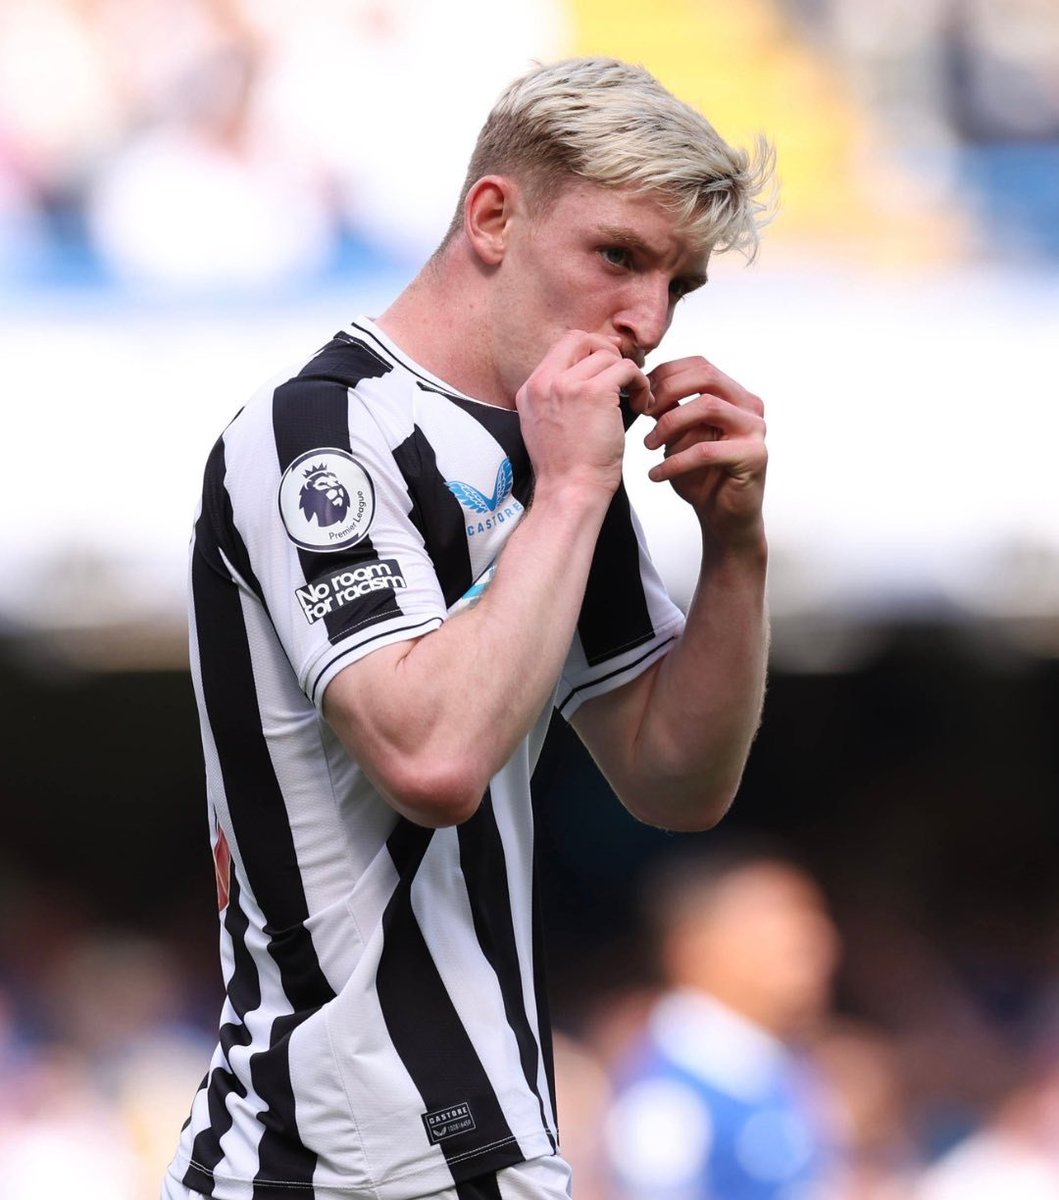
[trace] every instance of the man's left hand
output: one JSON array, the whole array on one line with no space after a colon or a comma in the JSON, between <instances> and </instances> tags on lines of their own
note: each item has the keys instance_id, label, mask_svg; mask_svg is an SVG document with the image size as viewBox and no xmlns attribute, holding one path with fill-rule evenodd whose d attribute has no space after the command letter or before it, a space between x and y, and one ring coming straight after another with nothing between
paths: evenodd
<instances>
[{"instance_id":1,"label":"man's left hand","mask_svg":"<svg viewBox=\"0 0 1059 1200\"><path fill-rule=\"evenodd\" d=\"M662 364L649 374L653 398L648 414L658 422L643 440L649 449L664 448L665 458L648 473L653 481L670 481L678 494L692 506L705 530L722 546L733 548L741 542L760 539L763 492L767 460L763 401L701 357L690 357Z\"/></svg>"}]
</instances>

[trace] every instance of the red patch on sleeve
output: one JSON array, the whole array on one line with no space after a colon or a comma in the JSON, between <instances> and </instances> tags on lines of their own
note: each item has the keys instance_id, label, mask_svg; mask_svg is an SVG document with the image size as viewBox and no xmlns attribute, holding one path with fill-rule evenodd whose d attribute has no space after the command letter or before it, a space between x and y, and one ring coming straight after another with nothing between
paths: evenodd
<instances>
[{"instance_id":1,"label":"red patch on sleeve","mask_svg":"<svg viewBox=\"0 0 1059 1200\"><path fill-rule=\"evenodd\" d=\"M229 902L230 884L231 856L229 847L223 831L219 829L213 851L217 892L218 908L222 912Z\"/></svg>"}]
</instances>

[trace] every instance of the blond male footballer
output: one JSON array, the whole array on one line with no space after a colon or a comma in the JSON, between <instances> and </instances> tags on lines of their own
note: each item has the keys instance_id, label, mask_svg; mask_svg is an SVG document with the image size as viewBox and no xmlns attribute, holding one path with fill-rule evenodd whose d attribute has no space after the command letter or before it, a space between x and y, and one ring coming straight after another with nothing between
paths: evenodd
<instances>
[{"instance_id":1,"label":"blond male footballer","mask_svg":"<svg viewBox=\"0 0 1059 1200\"><path fill-rule=\"evenodd\" d=\"M191 556L191 648L207 772L210 831L217 869L224 999L218 1044L163 1186L164 1197L404 1200L558 1200L571 1184L558 1139L535 885L530 776L554 707L573 725L624 805L641 820L676 831L710 828L732 803L760 717L766 665L763 407L760 400L700 356L645 367L684 295L705 283L711 252L756 249L769 156L729 148L706 121L639 68L602 58L539 66L504 91L480 134L450 231L423 270L378 318L360 317L257 393L226 428L208 459ZM686 617L664 592L621 482L626 425L636 414L646 417L646 445L664 453L649 475L693 507L702 535L698 586Z\"/></svg>"}]
</instances>

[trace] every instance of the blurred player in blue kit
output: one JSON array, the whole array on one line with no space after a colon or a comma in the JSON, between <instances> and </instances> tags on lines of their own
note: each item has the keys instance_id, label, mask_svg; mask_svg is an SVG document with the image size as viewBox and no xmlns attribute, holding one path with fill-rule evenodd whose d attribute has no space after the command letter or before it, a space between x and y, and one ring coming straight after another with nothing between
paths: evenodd
<instances>
[{"instance_id":1,"label":"blurred player in blue kit","mask_svg":"<svg viewBox=\"0 0 1059 1200\"><path fill-rule=\"evenodd\" d=\"M808 872L780 855L759 850L728 851L663 862L648 878L643 895L663 987L642 1031L618 1068L616 1094L605 1128L616 1198L634 1200L835 1200L838 1179L839 1099L805 1046L820 1032L830 1010L832 976L837 965L838 937L822 892Z\"/></svg>"},{"instance_id":2,"label":"blurred player in blue kit","mask_svg":"<svg viewBox=\"0 0 1059 1200\"><path fill-rule=\"evenodd\" d=\"M164 1184L167 1197L340 1197L541 1200L567 1195L570 1175L559 1150L537 904L529 780L554 708L570 721L624 804L641 820L677 831L711 827L732 803L761 714L767 649L762 501L766 461L762 401L701 356L644 369L684 295L705 283L711 253L756 247L770 155L729 148L708 122L639 68L602 58L539 66L505 90L481 130L450 230L424 269L378 318L359 317L256 394L223 432L207 462L191 557L191 650L207 771L210 831L218 872L225 999L217 1047ZM699 585L686 617L666 595L621 484L626 419L646 416L646 445L663 453L649 474L692 507L702 531Z\"/></svg>"}]
</instances>

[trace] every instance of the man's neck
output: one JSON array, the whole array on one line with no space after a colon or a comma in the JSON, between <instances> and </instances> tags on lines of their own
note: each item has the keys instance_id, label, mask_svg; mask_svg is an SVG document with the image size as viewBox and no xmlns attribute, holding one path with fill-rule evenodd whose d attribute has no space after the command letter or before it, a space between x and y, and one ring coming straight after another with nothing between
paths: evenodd
<instances>
[{"instance_id":1,"label":"man's neck","mask_svg":"<svg viewBox=\"0 0 1059 1200\"><path fill-rule=\"evenodd\" d=\"M481 303L480 281L461 259L459 248L448 247L431 260L376 321L380 328L416 362L460 392L482 402L509 409L514 407L513 398L506 395L494 368L487 335L488 327L487 315Z\"/></svg>"}]
</instances>

